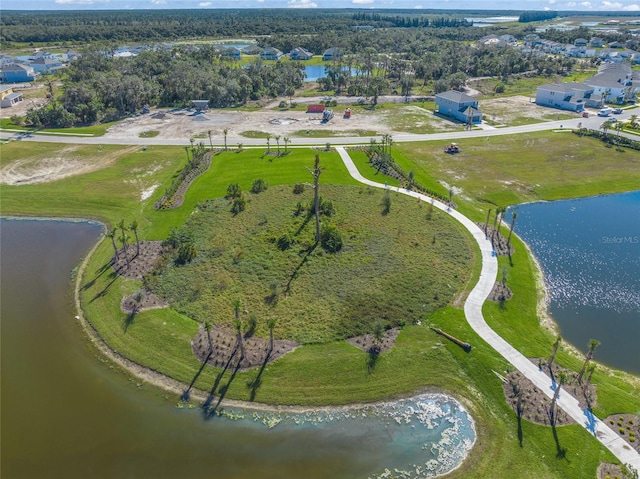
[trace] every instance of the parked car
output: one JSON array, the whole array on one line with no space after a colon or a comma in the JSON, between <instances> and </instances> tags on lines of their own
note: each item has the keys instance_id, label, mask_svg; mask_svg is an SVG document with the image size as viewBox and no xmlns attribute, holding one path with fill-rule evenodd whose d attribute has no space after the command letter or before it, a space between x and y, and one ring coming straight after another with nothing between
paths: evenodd
<instances>
[{"instance_id":1,"label":"parked car","mask_svg":"<svg viewBox=\"0 0 640 479\"><path fill-rule=\"evenodd\" d=\"M616 108L614 109L613 109L612 113L615 114L620 114L624 111L620 108Z\"/></svg>"},{"instance_id":2,"label":"parked car","mask_svg":"<svg viewBox=\"0 0 640 479\"><path fill-rule=\"evenodd\" d=\"M598 116L603 117L607 117L611 114L612 110L611 108L604 108L600 110L599 109Z\"/></svg>"}]
</instances>

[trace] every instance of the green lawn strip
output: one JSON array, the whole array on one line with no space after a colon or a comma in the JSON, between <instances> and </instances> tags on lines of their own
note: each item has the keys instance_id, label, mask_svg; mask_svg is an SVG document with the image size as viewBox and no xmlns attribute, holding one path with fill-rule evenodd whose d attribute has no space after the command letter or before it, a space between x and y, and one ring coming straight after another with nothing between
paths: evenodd
<instances>
[{"instance_id":1,"label":"green lawn strip","mask_svg":"<svg viewBox=\"0 0 640 479\"><path fill-rule=\"evenodd\" d=\"M625 149L621 152L606 147L600 142L591 138L582 138L564 133L541 132L516 135L459 140L461 152L455 155L448 155L443 152L445 141L396 144L393 149L411 159L416 173L422 171L449 184L462 189L462 194L484 209L530 201L549 200L634 190L640 188L640 158L635 151ZM485 219L479 214L477 220Z\"/></svg>"}]
</instances>

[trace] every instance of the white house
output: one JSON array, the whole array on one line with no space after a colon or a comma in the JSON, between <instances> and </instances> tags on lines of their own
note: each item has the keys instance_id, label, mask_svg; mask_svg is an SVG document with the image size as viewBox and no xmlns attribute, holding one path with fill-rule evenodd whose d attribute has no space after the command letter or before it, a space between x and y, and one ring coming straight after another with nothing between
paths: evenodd
<instances>
[{"instance_id":1,"label":"white house","mask_svg":"<svg viewBox=\"0 0 640 479\"><path fill-rule=\"evenodd\" d=\"M585 107L591 107L598 108L602 106L602 97L594 93L594 88L583 83L573 82L564 83L546 84L538 86L536 93L536 104L542 106L556 108L569 111L582 112Z\"/></svg>"},{"instance_id":2,"label":"white house","mask_svg":"<svg viewBox=\"0 0 640 479\"><path fill-rule=\"evenodd\" d=\"M619 63L603 63L600 67L599 73L594 76L584 80L584 83L594 88L594 94L602 96L607 103L615 103L622 104L633 99L638 91L640 91L640 80L632 70L630 64L621 62Z\"/></svg>"}]
</instances>

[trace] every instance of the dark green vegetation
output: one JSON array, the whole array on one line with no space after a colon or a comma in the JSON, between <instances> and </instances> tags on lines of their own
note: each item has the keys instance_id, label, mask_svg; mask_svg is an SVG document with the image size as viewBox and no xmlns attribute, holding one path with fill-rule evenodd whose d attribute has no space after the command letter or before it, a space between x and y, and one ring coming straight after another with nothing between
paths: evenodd
<instances>
[{"instance_id":1,"label":"dark green vegetation","mask_svg":"<svg viewBox=\"0 0 640 479\"><path fill-rule=\"evenodd\" d=\"M405 324L391 350L380 355L372 372L367 366L368 356L344 341L303 346L266 367L254 400L267 403L315 405L381 400L430 388L451 393L463 400L476 420L479 438L471 458L450 477L498 477L577 478L594 477L598 462L614 458L578 425L556 428L557 444L552 429L523 421L521 448L516 416L505 402L501 383L493 371L504 372L507 364L471 330L457 301L428 315L421 325ZM245 231L255 232L274 258L295 258L301 244L282 250L267 237L280 237L304 217L293 217L299 200L306 208L311 191L293 195L294 184L308 182L315 151L293 149L286 157L262 157L260 151L226 152L216 156L209 170L193 182L180 209L155 211L153 204L186 162L182 148L152 147L145 151L109 147L116 159L102 170L50 183L0 188L3 213L98 217L115 225L123 217L126 225L138 219L140 239L165 239L171 229L210 214L233 226L254 218ZM394 160L424 186L447 195L441 180L463 189L454 196L460 210L476 221L484 221L487 208L515 203L527 199L550 199L636 189L640 183L637 154L606 149L599 141L570 134L543 134L471 140L461 143L462 152L453 157L442 152L445 141L391 146ZM88 263L81 294L85 314L112 348L133 360L189 384L201 366L189 347L199 323L173 309L141 311L125 329L126 315L119 310L122 297L136 291L142 283L117 277L106 266L114 250L106 238ZM401 224L401 237L423 224L426 234L417 237L418 247L403 245L405 253L413 258L414 250L431 248L430 224L445 219L436 211L428 221L429 206L409 200L405 213L400 195L392 195L389 215L383 216L382 191L370 195L366 186L336 187L328 185L353 184L336 153L321 153L320 195L333 202L336 215L322 220L338 225L344 240L344 251L333 255L315 250L307 263L339 262L350 247L350 225L345 219L352 202L343 207L341 197L352 194L371 206L354 201L353 209L366 216L352 230L364 232L368 221L391 222L395 216L421 210L418 226ZM508 269L507 283L514 295L502 308L490 302L483 308L490 325L525 355L548 358L556 336L540 327L536 311L537 297L533 264L519 240L514 236L513 266L501 257L500 266ZM638 381L626 375L597 368L593 377L598 393L594 412L601 416L640 409ZM25 156L60 156L63 146L15 143L1 146L2 167ZM233 217L223 201L219 212L199 212L198 205L225 195L230 184L237 183L248 199L246 210ZM229 383L226 398L249 400L256 370L224 376L221 385ZM233 268L268 276L261 263L252 263L252 251L244 247L236 266L230 250L218 257ZM254 307L241 294L211 313L213 321L233 321L233 300L243 299L242 319L246 321ZM354 158L362 173L376 181L394 183L367 165L365 152L354 152ZM562 345L555 362L578 372L583 358L574 357ZM206 367L194 386L209 392L220 370ZM474 347L469 353L432 332L427 325L440 328ZM194 268L216 247L214 242L204 244L192 264ZM268 189L254 196L248 192L259 177L269 185ZM257 317L257 334L267 337L267 314ZM153 196L141 202L139 193L155 183L160 184ZM288 230L265 234L279 220L292 226ZM478 264L468 270L467 288L478 277ZM269 213L266 204L282 201L282 212ZM279 316L274 332L284 336L284 316ZM232 234L225 227L211 232L218 238L223 231ZM266 215L266 219L252 214L263 207ZM202 278L201 292L212 286ZM313 234L308 225L303 234L307 239ZM238 236L240 247L250 239ZM267 282L263 295L273 294ZM422 276L432 282L428 268ZM445 239L436 235L436 246ZM567 449L559 458L558 449Z\"/></svg>"},{"instance_id":2,"label":"dark green vegetation","mask_svg":"<svg viewBox=\"0 0 640 479\"><path fill-rule=\"evenodd\" d=\"M357 187L321 186L320 192L324 203L333 202L335 213L330 216L320 215L323 228L337 227L343 237L343 246L337 254L331 254L315 244L313 215L310 207L313 191L297 196L290 186L274 188L260 194L249 196L246 210L236 215L231 214L229 201L225 199L211 200L200 204L184 226L194 237L199 257L186 266L177 266L169 263L162 274L151 277L147 283L181 313L200 322L210 321L232 327L234 299L241 299L245 309L261 318L280 317L275 336L303 343L324 343L371 332L378 319L388 328L423 321L427 315L451 302L469 280L473 249L469 241L452 221L437 212L429 221L425 217L426 206L393 192L394 208L385 216L379 204L383 192ZM258 332L267 333L263 323ZM296 205L304 203L303 211Z\"/></svg>"}]
</instances>

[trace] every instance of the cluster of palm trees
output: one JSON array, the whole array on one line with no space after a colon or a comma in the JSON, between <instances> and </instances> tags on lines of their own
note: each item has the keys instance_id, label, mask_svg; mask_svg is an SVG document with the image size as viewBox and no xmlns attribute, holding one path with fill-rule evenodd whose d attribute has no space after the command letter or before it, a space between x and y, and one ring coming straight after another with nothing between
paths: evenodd
<instances>
[{"instance_id":1,"label":"cluster of palm trees","mask_svg":"<svg viewBox=\"0 0 640 479\"><path fill-rule=\"evenodd\" d=\"M582 389L585 394L588 389L593 373L595 369L595 365L589 364L593 357L595 348L601 343L594 339L590 339L588 346L588 350L585 356L585 359L577 376L578 383L582 385ZM562 371L557 373L556 386L552 400L550 410L550 414L553 420L554 415L555 405L560 392L561 387L568 382L568 377L566 373ZM547 366L550 371L556 355L559 345L562 340L561 336L557 336L553 346L552 354L547 362ZM587 374L584 385L582 381L585 371Z\"/></svg>"},{"instance_id":2,"label":"cluster of palm trees","mask_svg":"<svg viewBox=\"0 0 640 479\"><path fill-rule=\"evenodd\" d=\"M277 156L285 155L288 154L288 144L290 141L290 137L283 137L280 135L273 135L267 134L266 137L267 150L266 154L269 155L271 154L271 146L270 141L272 138L276 140L277 148ZM284 151L285 152L281 153L280 148L280 139L282 138L284 145Z\"/></svg>"},{"instance_id":3,"label":"cluster of palm trees","mask_svg":"<svg viewBox=\"0 0 640 479\"><path fill-rule=\"evenodd\" d=\"M493 224L493 229L491 237L492 245L495 241L495 238L499 231L506 211L506 207L497 207L495 210L495 214ZM512 235L513 230L517 216L517 212L513 211L510 225L509 234L507 240L506 246L508 252L510 248L510 242ZM488 234L488 225L490 218L492 209L488 209L487 215L484 227L485 234L489 235Z\"/></svg>"},{"instance_id":4,"label":"cluster of palm trees","mask_svg":"<svg viewBox=\"0 0 640 479\"><path fill-rule=\"evenodd\" d=\"M106 236L111 240L114 251L114 258L117 263L120 257L120 250L117 246L117 239L121 243L124 257L128 267L130 263L130 258L128 252L129 245L127 241L128 239L127 232L130 231L134 233L135 239L135 249L136 247L134 258L139 255L140 247L138 233L138 223L135 219L128 225L126 225L123 218L115 227L111 228L107 231Z\"/></svg>"}]
</instances>

